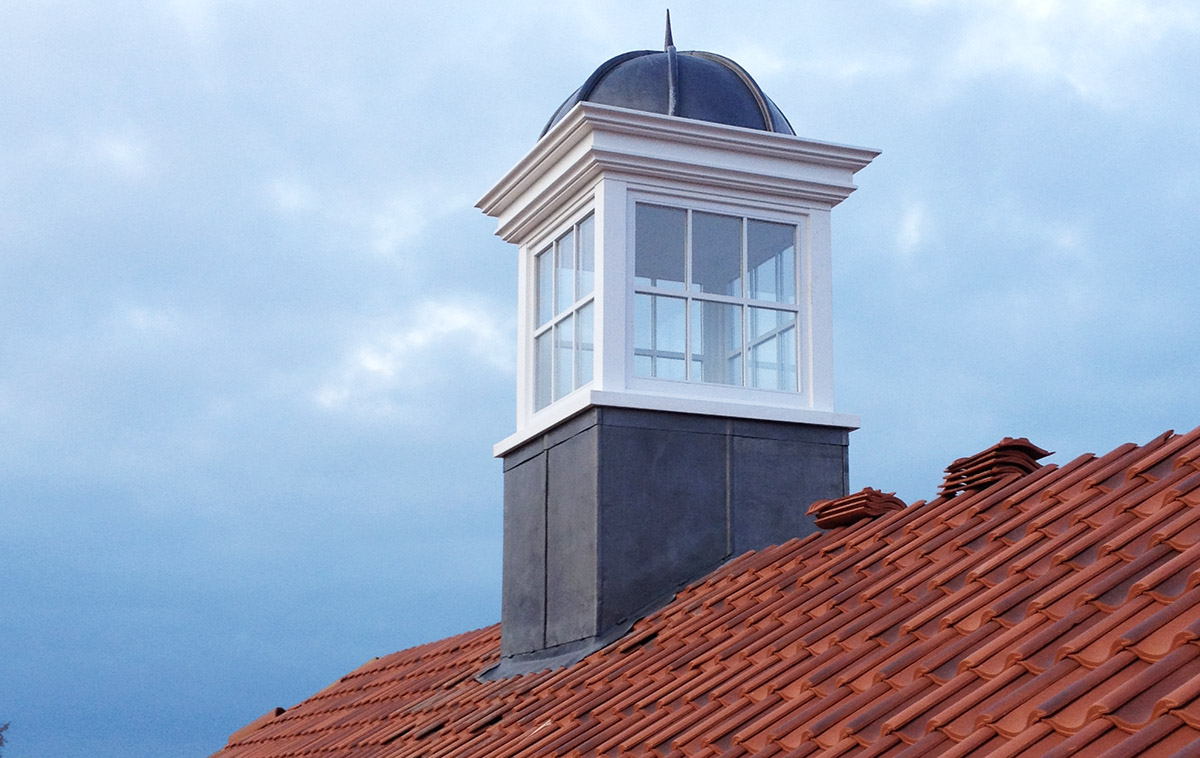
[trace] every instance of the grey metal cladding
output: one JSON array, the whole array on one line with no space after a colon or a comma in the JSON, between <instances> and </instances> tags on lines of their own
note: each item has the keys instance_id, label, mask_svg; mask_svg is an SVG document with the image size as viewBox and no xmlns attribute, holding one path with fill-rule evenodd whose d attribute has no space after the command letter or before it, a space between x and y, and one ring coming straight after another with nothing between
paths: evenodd
<instances>
[{"instance_id":1,"label":"grey metal cladding","mask_svg":"<svg viewBox=\"0 0 1200 758\"><path fill-rule=\"evenodd\" d=\"M661 411L592 407L555 427L505 457L505 536L502 653L506 658L573 660L607 640L680 589L732 556L816 531L806 512L812 501L845 496L848 480L848 435L845 429L796 423L762 421Z\"/></svg>"},{"instance_id":2,"label":"grey metal cladding","mask_svg":"<svg viewBox=\"0 0 1200 758\"><path fill-rule=\"evenodd\" d=\"M602 628L621 622L659 595L664 595L727 557L725 485L726 443L724 435L687 430L601 424L601 581L603 589L600 613ZM685 426L694 419L683 418Z\"/></svg>"},{"instance_id":3,"label":"grey metal cladding","mask_svg":"<svg viewBox=\"0 0 1200 758\"><path fill-rule=\"evenodd\" d=\"M504 472L504 513L502 615L502 655L509 655L543 649L545 645L545 591L546 563L545 556L546 534L546 456L543 452Z\"/></svg>"},{"instance_id":4,"label":"grey metal cladding","mask_svg":"<svg viewBox=\"0 0 1200 758\"><path fill-rule=\"evenodd\" d=\"M595 636L599 631L597 624L599 599L597 582L598 474L597 436L592 426L548 449L547 511L546 616L546 646L550 647Z\"/></svg>"}]
</instances>

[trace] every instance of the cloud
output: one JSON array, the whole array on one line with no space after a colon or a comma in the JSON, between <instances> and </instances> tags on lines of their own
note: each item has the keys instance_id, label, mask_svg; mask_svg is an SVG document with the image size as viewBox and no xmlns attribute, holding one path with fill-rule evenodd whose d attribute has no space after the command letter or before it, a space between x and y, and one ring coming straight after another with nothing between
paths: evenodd
<instances>
[{"instance_id":1,"label":"cloud","mask_svg":"<svg viewBox=\"0 0 1200 758\"><path fill-rule=\"evenodd\" d=\"M289 215L310 210L316 205L317 198L314 189L307 184L293 177L281 177L267 182L264 193L276 211L282 215Z\"/></svg>"},{"instance_id":2,"label":"cloud","mask_svg":"<svg viewBox=\"0 0 1200 758\"><path fill-rule=\"evenodd\" d=\"M131 133L115 133L101 136L95 139L89 151L92 160L107 169L112 173L128 179L141 179L147 177L152 171L151 150L149 144L143 139Z\"/></svg>"},{"instance_id":3,"label":"cloud","mask_svg":"<svg viewBox=\"0 0 1200 758\"><path fill-rule=\"evenodd\" d=\"M359 224L363 226L367 235L370 249L376 254L385 257L390 257L398 253L405 244L419 235L424 228L427 216L418 197L409 196L389 198L378 208L359 220Z\"/></svg>"},{"instance_id":4,"label":"cloud","mask_svg":"<svg viewBox=\"0 0 1200 758\"><path fill-rule=\"evenodd\" d=\"M267 206L281 217L301 217L305 223L315 223L324 228L341 250L349 249L362 251L383 259L403 258L428 229L450 214L461 211L466 203L460 190L452 191L425 177L409 176L403 186L382 188L351 188L338 184L325 184L292 174L283 174L265 180L259 188ZM408 262L419 262L408 255Z\"/></svg>"},{"instance_id":5,"label":"cloud","mask_svg":"<svg viewBox=\"0 0 1200 758\"><path fill-rule=\"evenodd\" d=\"M113 323L115 331L149 335L174 336L179 334L181 330L177 315L169 311L151 307L136 305L125 305L119 311Z\"/></svg>"},{"instance_id":6,"label":"cloud","mask_svg":"<svg viewBox=\"0 0 1200 758\"><path fill-rule=\"evenodd\" d=\"M906 263L911 262L917 249L926 238L928 222L925 204L921 202L915 202L909 204L905 209L898 225L896 244L900 256Z\"/></svg>"},{"instance_id":7,"label":"cloud","mask_svg":"<svg viewBox=\"0 0 1200 758\"><path fill-rule=\"evenodd\" d=\"M313 398L318 405L328 410L373 416L394 414L405 409L414 396L441 386L476 365L493 374L512 372L511 341L508 331L497 326L495 314L479 304L426 301L417 305L397 324L376 329L373 333L358 339L347 351L334 374L315 391Z\"/></svg>"},{"instance_id":8,"label":"cloud","mask_svg":"<svg viewBox=\"0 0 1200 758\"><path fill-rule=\"evenodd\" d=\"M1149 57L1172 35L1195 35L1200 29L1200 9L1188 2L1133 0L912 0L911 5L922 10L946 10L962 14L956 47L947 58L943 73L951 80L968 81L998 73L1016 73L1047 86L1066 85L1085 101L1106 107L1121 106L1139 97L1144 79L1154 67Z\"/></svg>"}]
</instances>

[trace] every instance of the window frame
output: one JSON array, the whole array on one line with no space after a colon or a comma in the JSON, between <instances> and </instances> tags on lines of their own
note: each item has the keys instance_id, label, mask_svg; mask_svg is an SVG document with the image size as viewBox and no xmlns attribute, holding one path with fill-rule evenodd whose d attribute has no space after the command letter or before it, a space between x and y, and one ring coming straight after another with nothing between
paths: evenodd
<instances>
[{"instance_id":1,"label":"window frame","mask_svg":"<svg viewBox=\"0 0 1200 758\"><path fill-rule=\"evenodd\" d=\"M529 247L529 326L527 341L529 360L529 407L534 415L544 411L566 397L595 381L597 347L596 340L597 261L599 252L597 236L597 211L588 207L569 223L555 227L555 232ZM572 245L572 302L559 303L561 290L559 256L562 242L569 237ZM566 348L570 353L571 386L560 392L560 352L564 347L557 336L559 329L569 321L571 325L570 343ZM581 264L584 252L582 227L590 222L592 235L591 250L590 289L581 295ZM550 316L542 322L543 273L541 263L542 256L549 256L549 268L552 278L547 291L551 299ZM539 359L539 338L548 338L550 363L545 369L550 385L547 391L548 399L542 404L543 376ZM582 382L582 353L591 352L590 376ZM584 335L582 314L590 307L591 335Z\"/></svg>"},{"instance_id":2,"label":"window frame","mask_svg":"<svg viewBox=\"0 0 1200 758\"><path fill-rule=\"evenodd\" d=\"M627 294L626 385L632 389L676 387L683 393L748 400L765 392L801 398L807 397L810 389L808 378L811 370L811 347L807 329L812 317L809 283L812 263L809 250L810 215L788 208L723 202L710 199L646 191L632 191L627 194L626 290ZM685 211L684 288L656 286L639 282L637 275L637 213L639 205L654 205ZM695 213L707 213L739 218L741 230L741 297L701 291L693 285L693 234ZM638 347L637 303L640 295L677 298L684 301L684 379L678 379L638 373L637 362L642 352ZM795 258L792 272L795 301L791 303L751 298L748 262L750 220L793 226ZM735 356L740 359L741 384L733 384L702 380L692 375L699 370L701 352L694 351L693 336L695 322L702 310L697 304L703 302L738 306L741 316L741 342L739 348L723 358L727 361ZM795 374L791 389L751 386L752 372L750 357L754 348L769 341L788 328L792 328ZM781 310L794 315L790 326L772 328L752 339L749 322L751 308Z\"/></svg>"}]
</instances>

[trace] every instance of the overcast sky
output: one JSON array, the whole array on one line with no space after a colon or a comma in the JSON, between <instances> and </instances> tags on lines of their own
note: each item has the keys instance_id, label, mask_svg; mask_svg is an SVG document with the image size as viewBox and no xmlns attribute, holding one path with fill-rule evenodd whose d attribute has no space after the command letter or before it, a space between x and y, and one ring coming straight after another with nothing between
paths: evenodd
<instances>
[{"instance_id":1,"label":"overcast sky","mask_svg":"<svg viewBox=\"0 0 1200 758\"><path fill-rule=\"evenodd\" d=\"M490 446L514 430L515 257L473 203L532 146L550 113L605 59L628 50L661 47L663 7L630 1L292 3L208 0L72 2L7 0L0 7L0 723L12 721L4 758L127 758L208 755L234 730L274 706L290 706L372 657L499 620L501 473ZM851 486L894 490L907 501L933 496L945 465L1008 436L1027 436L1062 460L1198 425L1200 238L1200 11L1191 0L895 0L891 2L674 2L676 45L726 54L746 67L805 137L883 149L833 216L838 409L863 418L851 441Z\"/></svg>"}]
</instances>

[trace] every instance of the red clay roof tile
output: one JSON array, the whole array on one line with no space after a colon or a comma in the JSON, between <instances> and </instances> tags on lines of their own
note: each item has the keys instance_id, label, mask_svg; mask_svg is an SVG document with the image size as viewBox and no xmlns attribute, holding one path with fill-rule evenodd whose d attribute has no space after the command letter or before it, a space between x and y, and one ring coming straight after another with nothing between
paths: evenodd
<instances>
[{"instance_id":1,"label":"red clay roof tile","mask_svg":"<svg viewBox=\"0 0 1200 758\"><path fill-rule=\"evenodd\" d=\"M1006 438L999 443L973 456L956 460L946 469L946 476L939 495L953 497L956 493L972 490L982 490L1010 477L1026 474L1039 468L1038 460L1052 454L1032 444L1028 439Z\"/></svg>"},{"instance_id":2,"label":"red clay roof tile","mask_svg":"<svg viewBox=\"0 0 1200 758\"><path fill-rule=\"evenodd\" d=\"M840 758L940 756L1082 758L1200 753L1200 434L1200 428L1186 435L1165 434L1141 447L1126 444L1102 457L1083 455L1060 467L1036 465L1036 447L1013 439L951 465L941 497L897 510L864 506L887 496L865 490L824 515L853 514L859 520L732 560L641 621L622 639L571 666L492 682L476 678L498 660L499 628L494 626L372 660L290 710L273 712L234 733L218 758L441 758L543 756L656 756L660 758L812 756Z\"/></svg>"},{"instance_id":3,"label":"red clay roof tile","mask_svg":"<svg viewBox=\"0 0 1200 758\"><path fill-rule=\"evenodd\" d=\"M816 501L809 507L807 514L813 516L816 525L822 529L848 525L868 518L872 518L893 511L902 510L906 505L892 493L886 493L870 488L865 488L861 492L835 499Z\"/></svg>"}]
</instances>

